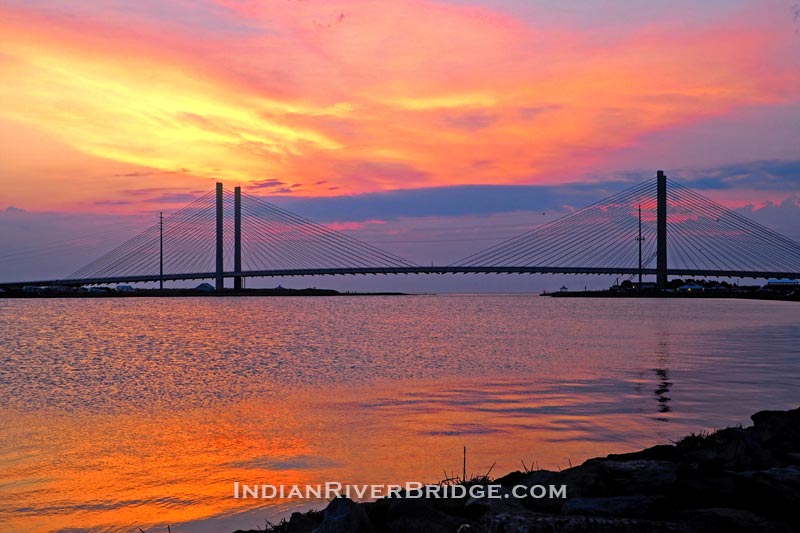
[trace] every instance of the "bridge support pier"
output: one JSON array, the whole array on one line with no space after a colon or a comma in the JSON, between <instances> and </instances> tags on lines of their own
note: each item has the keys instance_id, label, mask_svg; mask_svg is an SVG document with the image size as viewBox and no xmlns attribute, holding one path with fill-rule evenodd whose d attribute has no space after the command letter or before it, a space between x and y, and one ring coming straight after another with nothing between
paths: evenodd
<instances>
[{"instance_id":1,"label":"bridge support pier","mask_svg":"<svg viewBox=\"0 0 800 533\"><path fill-rule=\"evenodd\" d=\"M238 274L242 272L241 255L242 251L241 242L241 187L236 186L234 190L234 273ZM234 289L239 290L243 289L242 276L234 276Z\"/></svg>"},{"instance_id":2,"label":"bridge support pier","mask_svg":"<svg viewBox=\"0 0 800 533\"><path fill-rule=\"evenodd\" d=\"M216 283L215 287L218 292L224 290L224 277L223 275L224 269L223 222L223 183L216 183L216 264L215 277Z\"/></svg>"},{"instance_id":3,"label":"bridge support pier","mask_svg":"<svg viewBox=\"0 0 800 533\"><path fill-rule=\"evenodd\" d=\"M668 282L667 275L668 264L667 259L667 181L665 173L660 170L657 173L657 232L656 285L659 290L665 290Z\"/></svg>"}]
</instances>

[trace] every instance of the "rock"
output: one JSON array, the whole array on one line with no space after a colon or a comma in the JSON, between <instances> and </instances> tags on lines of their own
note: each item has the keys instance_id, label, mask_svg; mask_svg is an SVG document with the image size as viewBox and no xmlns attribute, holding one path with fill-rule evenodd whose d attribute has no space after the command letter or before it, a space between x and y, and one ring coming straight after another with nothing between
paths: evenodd
<instances>
[{"instance_id":1,"label":"rock","mask_svg":"<svg viewBox=\"0 0 800 533\"><path fill-rule=\"evenodd\" d=\"M786 452L795 452L800 451L800 408L788 411L762 411L750 416L755 425L750 430L758 435L766 448L777 451L779 455L786 456ZM770 466L781 466L776 464Z\"/></svg>"},{"instance_id":2,"label":"rock","mask_svg":"<svg viewBox=\"0 0 800 533\"><path fill-rule=\"evenodd\" d=\"M662 494L671 488L677 480L677 466L669 461L640 459L621 462L606 460L604 465L612 479L618 485L612 488L624 494Z\"/></svg>"},{"instance_id":3,"label":"rock","mask_svg":"<svg viewBox=\"0 0 800 533\"><path fill-rule=\"evenodd\" d=\"M566 501L561 509L561 514L606 517L621 517L642 518L656 515L663 505L664 498L660 497L635 495L636 496L620 496L600 498L572 498Z\"/></svg>"},{"instance_id":4,"label":"rock","mask_svg":"<svg viewBox=\"0 0 800 533\"><path fill-rule=\"evenodd\" d=\"M761 478L782 485L787 489L791 489L796 492L800 487L800 467L792 465L787 467L771 468L766 470L754 472L746 472L742 474L754 476L756 478Z\"/></svg>"},{"instance_id":5,"label":"rock","mask_svg":"<svg viewBox=\"0 0 800 533\"><path fill-rule=\"evenodd\" d=\"M351 499L342 497L333 499L326 508L323 514L323 521L314 531L314 533L376 533L368 517L364 508L355 503Z\"/></svg>"},{"instance_id":6,"label":"rock","mask_svg":"<svg viewBox=\"0 0 800 533\"><path fill-rule=\"evenodd\" d=\"M366 502L361 504L364 508L371 523L377 525L385 522L387 511L390 505L394 500L394 498L383 498L372 502Z\"/></svg>"},{"instance_id":7,"label":"rock","mask_svg":"<svg viewBox=\"0 0 800 533\"><path fill-rule=\"evenodd\" d=\"M552 516L533 513L521 514L504 514L484 517L475 528L470 529L468 533L690 533L692 530L686 528L684 524L673 522L659 522L647 520L590 517L576 516Z\"/></svg>"},{"instance_id":8,"label":"rock","mask_svg":"<svg viewBox=\"0 0 800 533\"><path fill-rule=\"evenodd\" d=\"M728 508L713 508L695 511L686 515L687 522L691 528L690 530L705 533L712 533L722 531L729 533L749 533L753 532L766 533L791 533L792 529L786 525L757 515L748 511Z\"/></svg>"},{"instance_id":9,"label":"rock","mask_svg":"<svg viewBox=\"0 0 800 533\"><path fill-rule=\"evenodd\" d=\"M297 512L294 512L286 524L285 533L310 533L320 525L317 521L313 520L309 515Z\"/></svg>"},{"instance_id":10,"label":"rock","mask_svg":"<svg viewBox=\"0 0 800 533\"><path fill-rule=\"evenodd\" d=\"M740 482L740 501L738 507L743 507L764 516L776 519L794 525L800 529L800 515L796 512L800 505L800 467L794 466L779 468L773 468L761 471L752 471L739 473L738 478Z\"/></svg>"},{"instance_id":11,"label":"rock","mask_svg":"<svg viewBox=\"0 0 800 533\"><path fill-rule=\"evenodd\" d=\"M563 481L568 487L568 493L570 497L595 497L662 494L668 491L677 481L677 465L667 461L638 459L625 461L617 461L605 459L594 459L586 462L582 465L566 471Z\"/></svg>"},{"instance_id":12,"label":"rock","mask_svg":"<svg viewBox=\"0 0 800 533\"><path fill-rule=\"evenodd\" d=\"M510 487L521 483L524 479L531 474L519 471L515 471L495 480L495 483L508 487Z\"/></svg>"},{"instance_id":13,"label":"rock","mask_svg":"<svg viewBox=\"0 0 800 533\"><path fill-rule=\"evenodd\" d=\"M736 506L739 492L739 483L732 473L710 476L697 475L681 476L674 488L669 494L675 507L688 509L699 508L726 507Z\"/></svg>"},{"instance_id":14,"label":"rock","mask_svg":"<svg viewBox=\"0 0 800 533\"><path fill-rule=\"evenodd\" d=\"M537 485L562 484L565 477L565 472L556 472L545 470L537 470L528 474L520 480L514 482L510 485L523 485L527 487L531 487ZM504 483L500 483L506 486L511 486Z\"/></svg>"},{"instance_id":15,"label":"rock","mask_svg":"<svg viewBox=\"0 0 800 533\"><path fill-rule=\"evenodd\" d=\"M769 429L773 430L777 433L797 433L800 429L800 408L786 411L774 411L766 410L755 413L750 417L754 424L754 427L760 430Z\"/></svg>"},{"instance_id":16,"label":"rock","mask_svg":"<svg viewBox=\"0 0 800 533\"><path fill-rule=\"evenodd\" d=\"M640 451L623 454L612 454L607 456L607 459L620 462L635 460L651 460L675 462L680 458L675 445L657 445Z\"/></svg>"},{"instance_id":17,"label":"rock","mask_svg":"<svg viewBox=\"0 0 800 533\"><path fill-rule=\"evenodd\" d=\"M761 443L756 435L751 435L745 430L741 428L729 428L716 433L715 437L719 443L717 451L719 459L725 470L738 470L752 467L757 461L756 451L761 447Z\"/></svg>"},{"instance_id":18,"label":"rock","mask_svg":"<svg viewBox=\"0 0 800 533\"><path fill-rule=\"evenodd\" d=\"M442 533L451 533L469 520L446 514L435 508L431 500L412 498L392 499L386 512L385 521L381 530L391 533L419 532Z\"/></svg>"},{"instance_id":19,"label":"rock","mask_svg":"<svg viewBox=\"0 0 800 533\"><path fill-rule=\"evenodd\" d=\"M469 533L527 533L535 531L533 514L525 513L502 513L498 515L494 514L487 515L481 519L477 525L468 530Z\"/></svg>"},{"instance_id":20,"label":"rock","mask_svg":"<svg viewBox=\"0 0 800 533\"><path fill-rule=\"evenodd\" d=\"M502 488L499 492L501 498L468 498L464 504L464 511L469 516L480 516L487 513L493 514L510 513L524 513L526 509L519 499L514 497L508 489Z\"/></svg>"}]
</instances>

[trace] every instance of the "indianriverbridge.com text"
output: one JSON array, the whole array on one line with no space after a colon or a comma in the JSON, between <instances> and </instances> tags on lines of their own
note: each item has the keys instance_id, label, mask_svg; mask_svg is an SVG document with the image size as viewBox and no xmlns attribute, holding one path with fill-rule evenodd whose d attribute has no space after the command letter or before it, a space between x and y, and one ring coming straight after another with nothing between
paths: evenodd
<instances>
[{"instance_id":1,"label":"indianriverbridge.com text","mask_svg":"<svg viewBox=\"0 0 800 533\"><path fill-rule=\"evenodd\" d=\"M233 497L239 499L324 499L328 500L339 497L346 497L352 499L405 498L465 498L463 497L496 499L511 498L558 498L563 499L567 498L567 485L518 485L508 488L498 485L428 485L417 482L408 482L402 485L394 484L351 485L338 482L328 482L312 485L289 485L249 484L234 482Z\"/></svg>"}]
</instances>

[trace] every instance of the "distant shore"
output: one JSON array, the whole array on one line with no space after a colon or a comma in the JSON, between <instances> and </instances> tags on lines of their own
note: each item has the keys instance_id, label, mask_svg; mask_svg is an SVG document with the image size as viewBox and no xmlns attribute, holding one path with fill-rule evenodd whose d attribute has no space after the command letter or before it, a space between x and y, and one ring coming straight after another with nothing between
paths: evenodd
<instances>
[{"instance_id":1,"label":"distant shore","mask_svg":"<svg viewBox=\"0 0 800 533\"><path fill-rule=\"evenodd\" d=\"M63 291L43 290L39 291L7 290L0 292L0 298L16 299L59 298L133 298L216 297L270 297L337 296L400 296L406 294L399 292L342 292L330 289L305 288L301 289L277 288L266 288L262 289L226 289L222 291L194 289L137 289L120 291L116 290L105 290L89 291L83 290Z\"/></svg>"},{"instance_id":2,"label":"distant shore","mask_svg":"<svg viewBox=\"0 0 800 533\"><path fill-rule=\"evenodd\" d=\"M708 533L720 531L739 532L755 531L778 533L800 531L800 429L800 412L799 408L789 411L762 411L751 416L754 425L746 428L733 427L709 433L692 434L673 444L658 445L636 452L591 459L580 465L559 472L529 468L495 479L479 476L469 480L444 480L445 484L496 486L505 497L493 498L464 496L459 498L383 498L373 502L357 503L347 498L335 498L321 511L298 512L265 530L280 533L331 532L369 533L382 531L483 532L657 532ZM519 487L534 487L566 486L566 497L511 497Z\"/></svg>"},{"instance_id":3,"label":"distant shore","mask_svg":"<svg viewBox=\"0 0 800 533\"><path fill-rule=\"evenodd\" d=\"M577 298L723 298L780 301L800 301L800 284L795 280L771 280L765 285L741 285L702 279L676 279L669 280L666 287L662 289L657 288L656 283L636 283L630 280L626 280L605 290L596 290L570 291L565 285L557 291L543 292L542 296Z\"/></svg>"},{"instance_id":4,"label":"distant shore","mask_svg":"<svg viewBox=\"0 0 800 533\"><path fill-rule=\"evenodd\" d=\"M684 299L738 299L800 302L800 293L796 292L754 290L750 291L705 291L683 292L669 292L646 290L640 292L632 291L597 290L598 291L563 291L547 293L542 293L542 296L548 296L558 298L661 298Z\"/></svg>"}]
</instances>

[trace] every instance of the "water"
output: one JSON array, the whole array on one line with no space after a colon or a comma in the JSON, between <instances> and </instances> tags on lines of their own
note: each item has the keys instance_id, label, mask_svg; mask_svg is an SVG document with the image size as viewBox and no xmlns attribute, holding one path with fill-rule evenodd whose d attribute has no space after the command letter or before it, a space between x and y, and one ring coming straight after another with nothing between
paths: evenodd
<instances>
[{"instance_id":1,"label":"water","mask_svg":"<svg viewBox=\"0 0 800 533\"><path fill-rule=\"evenodd\" d=\"M545 468L563 468L591 457L668 442L689 432L742 423L756 410L796 407L800 404L800 307L791 303L724 300L553 299L532 296L480 296L35 300L0 300L0 531L132 531L139 527L152 531L223 531L258 527L295 509L324 504L304 501L233 500L232 482L303 484L332 480L357 483L436 481L461 468L462 445L468 447L468 472L484 473L495 460L494 475L521 468L521 460Z\"/></svg>"}]
</instances>

